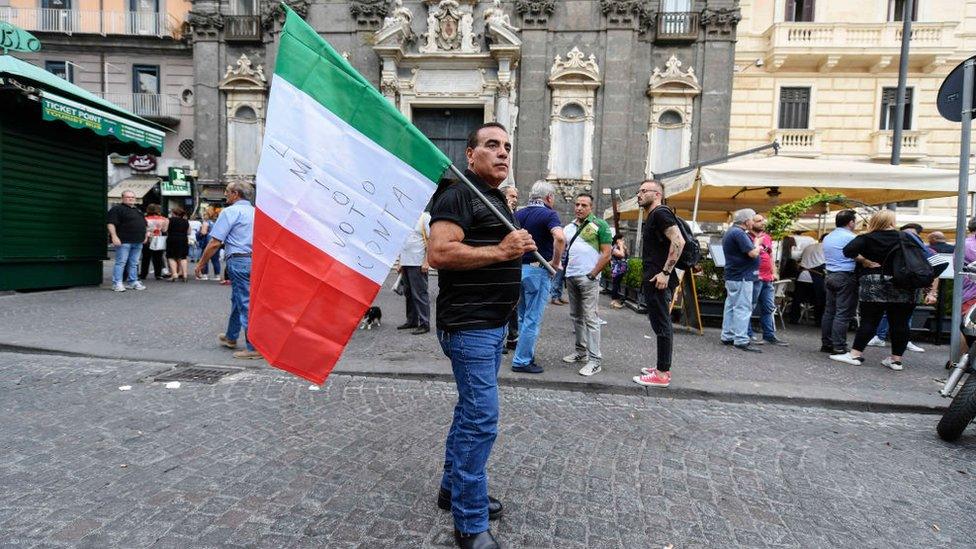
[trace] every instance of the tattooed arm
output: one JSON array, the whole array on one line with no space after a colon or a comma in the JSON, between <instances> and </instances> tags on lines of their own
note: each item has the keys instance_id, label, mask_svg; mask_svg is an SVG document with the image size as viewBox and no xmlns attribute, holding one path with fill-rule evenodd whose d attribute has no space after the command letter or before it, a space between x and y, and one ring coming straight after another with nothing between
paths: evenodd
<instances>
[{"instance_id":1,"label":"tattooed arm","mask_svg":"<svg viewBox=\"0 0 976 549\"><path fill-rule=\"evenodd\" d=\"M670 276L685 245L685 241L677 225L672 225L663 232L670 242L668 254L663 271L654 276L650 281L654 284L657 289L663 289L667 286Z\"/></svg>"}]
</instances>

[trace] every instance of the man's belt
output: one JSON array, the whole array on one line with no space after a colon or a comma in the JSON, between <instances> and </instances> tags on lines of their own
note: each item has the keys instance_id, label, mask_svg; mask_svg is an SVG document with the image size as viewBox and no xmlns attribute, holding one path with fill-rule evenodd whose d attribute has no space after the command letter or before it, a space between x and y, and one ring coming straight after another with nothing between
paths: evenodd
<instances>
[{"instance_id":1,"label":"man's belt","mask_svg":"<svg viewBox=\"0 0 976 549\"><path fill-rule=\"evenodd\" d=\"M232 253L227 256L227 259L230 259L238 257L251 257L252 253L246 253L240 252L242 253Z\"/></svg>"}]
</instances>

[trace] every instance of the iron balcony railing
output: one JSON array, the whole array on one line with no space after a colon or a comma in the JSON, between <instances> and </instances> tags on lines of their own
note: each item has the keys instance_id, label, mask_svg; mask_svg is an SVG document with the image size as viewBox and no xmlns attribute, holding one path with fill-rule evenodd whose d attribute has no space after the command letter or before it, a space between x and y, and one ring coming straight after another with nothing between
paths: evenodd
<instances>
[{"instance_id":1,"label":"iron balcony railing","mask_svg":"<svg viewBox=\"0 0 976 549\"><path fill-rule=\"evenodd\" d=\"M135 93L95 93L100 97L142 117L156 119L164 118L169 119L179 119L181 115L181 106L179 98L175 95L169 94Z\"/></svg>"},{"instance_id":2,"label":"iron balcony railing","mask_svg":"<svg viewBox=\"0 0 976 549\"><path fill-rule=\"evenodd\" d=\"M223 15L224 23L223 33L225 41L232 42L240 42L244 41L251 42L262 40L262 33L261 20L259 16L249 15Z\"/></svg>"},{"instance_id":3,"label":"iron balcony railing","mask_svg":"<svg viewBox=\"0 0 976 549\"><path fill-rule=\"evenodd\" d=\"M700 14L697 12L662 12L657 14L657 29L656 38L659 40L697 40L699 32L699 24Z\"/></svg>"},{"instance_id":4,"label":"iron balcony railing","mask_svg":"<svg viewBox=\"0 0 976 549\"><path fill-rule=\"evenodd\" d=\"M82 34L121 35L169 37L179 38L182 31L182 24L166 13L134 11L121 12L35 8L0 7L0 21L5 21L29 31Z\"/></svg>"}]
</instances>

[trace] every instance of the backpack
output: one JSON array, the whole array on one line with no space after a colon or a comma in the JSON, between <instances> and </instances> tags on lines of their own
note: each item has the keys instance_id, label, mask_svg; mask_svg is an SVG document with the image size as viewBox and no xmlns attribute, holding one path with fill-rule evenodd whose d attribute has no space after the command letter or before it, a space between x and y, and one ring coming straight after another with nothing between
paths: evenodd
<instances>
[{"instance_id":1,"label":"backpack","mask_svg":"<svg viewBox=\"0 0 976 549\"><path fill-rule=\"evenodd\" d=\"M683 270L693 269L702 259L701 248L699 243L692 233L690 225L684 220L675 214L676 220L685 244L679 257L676 263L677 267Z\"/></svg>"},{"instance_id":2,"label":"backpack","mask_svg":"<svg viewBox=\"0 0 976 549\"><path fill-rule=\"evenodd\" d=\"M899 232L899 242L885 257L882 270L883 274L891 276L892 283L895 288L910 290L929 287L938 274L928 261L921 246L910 237L902 232Z\"/></svg>"}]
</instances>

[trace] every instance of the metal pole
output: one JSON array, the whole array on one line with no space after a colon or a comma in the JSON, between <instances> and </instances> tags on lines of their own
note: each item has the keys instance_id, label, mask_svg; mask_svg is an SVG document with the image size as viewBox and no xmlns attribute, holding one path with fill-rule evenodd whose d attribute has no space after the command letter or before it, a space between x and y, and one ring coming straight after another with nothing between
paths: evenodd
<instances>
[{"instance_id":1,"label":"metal pole","mask_svg":"<svg viewBox=\"0 0 976 549\"><path fill-rule=\"evenodd\" d=\"M906 84L908 68L912 21L913 6L914 0L905 0L902 13L903 25L898 82L896 96L896 112L892 142L892 150L890 164L899 166L901 159L901 152L906 95Z\"/></svg>"},{"instance_id":2,"label":"metal pole","mask_svg":"<svg viewBox=\"0 0 976 549\"><path fill-rule=\"evenodd\" d=\"M973 113L974 67L974 59L968 59L964 65L964 74L961 107L961 139L959 173L959 189L957 200L956 239L953 257L953 265L954 269L952 303L952 323L950 329L950 358L954 363L959 355L960 330L963 281L963 270L965 258L966 218L967 209L971 129Z\"/></svg>"},{"instance_id":3,"label":"metal pole","mask_svg":"<svg viewBox=\"0 0 976 549\"><path fill-rule=\"evenodd\" d=\"M496 218L500 220L509 231L513 232L517 230L515 226L496 207L465 175L452 164L449 169L483 202ZM542 257L538 251L533 251L534 254L541 264L549 271L551 275L555 275L555 271L546 259Z\"/></svg>"},{"instance_id":4,"label":"metal pole","mask_svg":"<svg viewBox=\"0 0 976 549\"><path fill-rule=\"evenodd\" d=\"M697 218L699 207L699 203L702 184L701 180L700 171L696 178L696 182L697 186L696 190L695 197L694 207L692 215L692 221L697 222Z\"/></svg>"}]
</instances>

